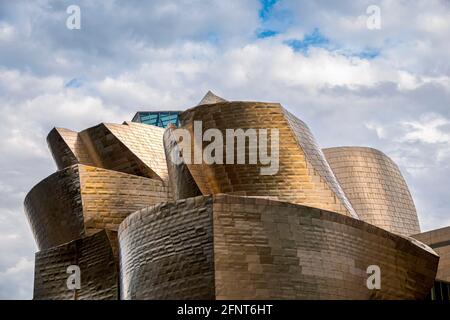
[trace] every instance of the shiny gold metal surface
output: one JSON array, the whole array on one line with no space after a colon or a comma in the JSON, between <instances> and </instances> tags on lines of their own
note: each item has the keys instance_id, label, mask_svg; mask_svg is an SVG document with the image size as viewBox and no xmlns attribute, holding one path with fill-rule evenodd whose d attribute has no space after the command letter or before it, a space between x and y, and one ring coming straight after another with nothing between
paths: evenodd
<instances>
[{"instance_id":1,"label":"shiny gold metal surface","mask_svg":"<svg viewBox=\"0 0 450 320\"><path fill-rule=\"evenodd\" d=\"M224 102L228 101L218 96L211 91L208 91L202 99L197 105L213 104L215 103Z\"/></svg>"},{"instance_id":2,"label":"shiny gold metal surface","mask_svg":"<svg viewBox=\"0 0 450 320\"><path fill-rule=\"evenodd\" d=\"M168 178L163 142L164 128L137 123L127 122L123 124L113 124L103 123L78 133L65 129L55 128L48 134L47 141L59 169L76 164L92 165L97 167L160 180L167 182Z\"/></svg>"},{"instance_id":3,"label":"shiny gold metal surface","mask_svg":"<svg viewBox=\"0 0 450 320\"><path fill-rule=\"evenodd\" d=\"M118 267L110 243L111 233L104 230L90 236L42 251L36 253L34 289L34 299L39 300L117 300L119 291L118 284ZM81 286L79 290L69 290L67 286L67 281L68 277L67 268L72 265L77 265L80 269Z\"/></svg>"},{"instance_id":4,"label":"shiny gold metal surface","mask_svg":"<svg viewBox=\"0 0 450 320\"><path fill-rule=\"evenodd\" d=\"M74 131L62 128L55 128L47 135L47 142L50 150L56 163L58 170L61 170L65 168L79 163L87 165L94 165L94 164L83 143L79 134Z\"/></svg>"},{"instance_id":5,"label":"shiny gold metal surface","mask_svg":"<svg viewBox=\"0 0 450 320\"><path fill-rule=\"evenodd\" d=\"M438 279L450 281L450 228L416 235L417 240L404 236L419 233L417 214L407 186L397 166L384 153L368 148L340 148L320 149L307 125L276 103L250 102L229 102L209 92L197 106L180 114L181 127L194 136L194 121L201 121L201 133L216 128L225 138L227 129L279 130L279 171L272 175L262 175L260 169L268 164L219 164L195 163L195 159L179 164L169 161L172 153L181 154L179 142L172 134L175 128L165 129L139 123L101 124L79 132L56 128L49 133L47 142L59 170L35 186L25 198L25 211L40 251L36 255L34 299L363 299L423 299L432 287L438 270ZM82 288L75 292L68 289L66 268L71 264L81 266ZM368 266L380 266L381 289L369 289L366 284ZM256 151L247 145L244 150L247 160ZM439 256L430 248L435 248L442 256L438 269ZM201 144L202 151L210 141ZM269 154L271 137L269 132Z\"/></svg>"},{"instance_id":6,"label":"shiny gold metal surface","mask_svg":"<svg viewBox=\"0 0 450 320\"><path fill-rule=\"evenodd\" d=\"M439 258L431 249L411 239L397 235L359 220L337 213L290 203L257 198L222 195L198 197L160 204L138 211L124 220L119 229L121 272L121 299L360 299L423 299L433 285ZM380 267L382 281L380 290L371 290L366 286L367 268L374 263Z\"/></svg>"},{"instance_id":7,"label":"shiny gold metal surface","mask_svg":"<svg viewBox=\"0 0 450 320\"><path fill-rule=\"evenodd\" d=\"M405 235L412 235L420 232L419 222L414 203L407 185L397 165L385 154L375 149L362 147L336 147L322 150L338 181L360 218L365 221L395 233Z\"/></svg>"},{"instance_id":8,"label":"shiny gold metal surface","mask_svg":"<svg viewBox=\"0 0 450 320\"><path fill-rule=\"evenodd\" d=\"M25 201L25 211L31 226L35 239L40 250L47 249L94 233L102 229L117 231L119 225L126 216L139 209L171 198L162 181L84 165L75 165L55 173L35 186L27 195Z\"/></svg>"},{"instance_id":9,"label":"shiny gold metal surface","mask_svg":"<svg viewBox=\"0 0 450 320\"><path fill-rule=\"evenodd\" d=\"M172 133L175 128L171 127L166 129L163 139L169 178L169 183L173 200L177 200L202 195L186 164L182 162L178 163L171 158L179 157L182 161L181 153L176 140Z\"/></svg>"},{"instance_id":10,"label":"shiny gold metal surface","mask_svg":"<svg viewBox=\"0 0 450 320\"><path fill-rule=\"evenodd\" d=\"M261 164L227 164L225 159L226 149L224 144L224 164L196 164L193 156L187 165L200 190L204 195L222 193L252 196L262 196L334 211L350 216L357 217L357 215L337 182L320 149L315 142L311 133L305 124L284 109L280 104L256 102L222 102L213 104L202 105L188 110L180 114L181 127L188 130L194 137L194 121L201 121L203 132L209 129L219 129L225 137L227 129L278 129L280 142L279 155L279 172L273 175L260 175ZM247 160L249 156L248 143L245 151ZM204 141L202 148L206 147L208 143ZM194 150L194 139L192 139L192 150Z\"/></svg>"}]
</instances>

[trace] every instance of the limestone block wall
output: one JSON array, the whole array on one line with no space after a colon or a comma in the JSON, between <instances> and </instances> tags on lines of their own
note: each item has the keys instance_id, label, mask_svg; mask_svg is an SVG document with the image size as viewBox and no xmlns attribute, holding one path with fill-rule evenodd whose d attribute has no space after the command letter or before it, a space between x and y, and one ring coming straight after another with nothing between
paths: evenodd
<instances>
[{"instance_id":1,"label":"limestone block wall","mask_svg":"<svg viewBox=\"0 0 450 320\"><path fill-rule=\"evenodd\" d=\"M440 257L438 269L436 279L443 281L450 282L450 227L447 227L438 229L411 236L416 239L426 244L435 250Z\"/></svg>"}]
</instances>

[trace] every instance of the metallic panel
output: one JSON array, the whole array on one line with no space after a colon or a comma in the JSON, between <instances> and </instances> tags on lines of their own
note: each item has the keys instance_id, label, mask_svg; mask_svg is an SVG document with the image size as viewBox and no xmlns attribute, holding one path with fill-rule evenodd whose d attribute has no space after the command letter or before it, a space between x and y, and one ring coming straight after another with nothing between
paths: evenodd
<instances>
[{"instance_id":1,"label":"metallic panel","mask_svg":"<svg viewBox=\"0 0 450 320\"><path fill-rule=\"evenodd\" d=\"M119 238L121 266L120 274L123 299L191 299L196 297L222 299L423 299L433 285L439 258L431 249L414 240L394 234L359 220L336 213L299 205L259 198L217 195L198 197L161 204L134 213L124 220L119 229ZM367 275L366 270L369 265L378 265L381 269L381 290L369 290L366 286ZM210 280L213 269L214 281Z\"/></svg>"},{"instance_id":2,"label":"metallic panel","mask_svg":"<svg viewBox=\"0 0 450 320\"><path fill-rule=\"evenodd\" d=\"M149 168L156 173L159 178L164 181L168 181L168 176L163 141L164 128L143 124L126 121L123 125L113 124L104 124L108 129L120 142L124 144L136 158L140 160Z\"/></svg>"},{"instance_id":3,"label":"metallic panel","mask_svg":"<svg viewBox=\"0 0 450 320\"><path fill-rule=\"evenodd\" d=\"M136 210L163 201L167 201L170 197L167 189L161 181L146 178L84 165L76 165L57 172L41 182L30 191L25 200L25 212L29 220L38 247L42 250L68 242L104 229L116 230L123 219Z\"/></svg>"},{"instance_id":4,"label":"metallic panel","mask_svg":"<svg viewBox=\"0 0 450 320\"><path fill-rule=\"evenodd\" d=\"M189 130L193 136L194 121L202 121L203 131L212 128L221 130L225 138L225 129L278 129L280 134L279 171L276 175L260 175L261 164L196 164L191 160L188 167L199 188L204 195L209 194L225 193L252 196L263 196L333 211L354 217L358 217L340 188L322 153L305 124L283 109L280 104L256 102L223 102L219 103L204 105L187 110L180 115L181 127ZM224 145L224 163L227 149ZM247 158L249 153L248 145L245 152ZM203 149L209 143L204 142Z\"/></svg>"},{"instance_id":5,"label":"metallic panel","mask_svg":"<svg viewBox=\"0 0 450 320\"><path fill-rule=\"evenodd\" d=\"M340 148L320 149L307 125L278 104L258 102L228 102L209 91L199 105L180 114L181 126L193 133L193 121L202 121L203 130L218 129L225 135L225 129L276 129L280 132L279 172L273 176L260 174L261 164L173 164L167 155L179 151L170 130L140 123L101 124L78 133L67 129L54 128L49 134L47 140L59 171L36 185L25 198L25 211L40 250L36 255L34 299L119 299L119 274L122 299L423 299L430 291L438 271L437 279L450 281L450 227L413 236L431 246L405 236L420 232L416 211L407 186L397 166L384 153L368 148ZM66 288L66 268L72 264L81 266L82 289L74 293ZM378 265L381 269L381 290L369 290L366 285L368 265ZM438 270L439 257L430 247L442 255ZM253 151L246 146L246 158Z\"/></svg>"},{"instance_id":6,"label":"metallic panel","mask_svg":"<svg viewBox=\"0 0 450 320\"><path fill-rule=\"evenodd\" d=\"M193 197L201 195L201 193L187 166L184 162L177 163L176 161L172 161L171 159L177 159L178 156L181 161L182 157L176 140L172 133L173 128L169 127L164 134L164 147L165 151L170 184L171 188L171 193L174 200L176 200Z\"/></svg>"},{"instance_id":7,"label":"metallic panel","mask_svg":"<svg viewBox=\"0 0 450 320\"><path fill-rule=\"evenodd\" d=\"M34 289L34 299L39 300L87 300L117 300L119 291L118 286L118 270L110 244L109 234L105 231L101 231L89 237L73 241L47 250L41 251L36 253ZM75 291L67 289L67 280L69 276L66 269L71 265L78 265L80 268L81 289Z\"/></svg>"},{"instance_id":8,"label":"metallic panel","mask_svg":"<svg viewBox=\"0 0 450 320\"><path fill-rule=\"evenodd\" d=\"M102 168L145 177L167 181L168 177L163 144L163 138L164 128L137 123L126 122L122 124L110 124L102 123L78 133L65 129L53 129L47 138L50 149L59 169L75 164L91 165Z\"/></svg>"},{"instance_id":9,"label":"metallic panel","mask_svg":"<svg viewBox=\"0 0 450 320\"><path fill-rule=\"evenodd\" d=\"M64 128L55 128L47 135L47 142L50 150L57 165L58 170L61 170L69 166L80 163L88 165L92 165L94 164L89 155L78 133Z\"/></svg>"},{"instance_id":10,"label":"metallic panel","mask_svg":"<svg viewBox=\"0 0 450 320\"><path fill-rule=\"evenodd\" d=\"M444 228L438 229L411 236L428 245L439 254L440 258L439 263L436 279L440 281L450 282L450 227L446 227Z\"/></svg>"},{"instance_id":11,"label":"metallic panel","mask_svg":"<svg viewBox=\"0 0 450 320\"><path fill-rule=\"evenodd\" d=\"M170 203L162 203L149 208L140 210L129 217L120 225L119 232L121 287L121 299L214 299L214 269L213 246L212 201L211 197L197 197Z\"/></svg>"},{"instance_id":12,"label":"metallic panel","mask_svg":"<svg viewBox=\"0 0 450 320\"><path fill-rule=\"evenodd\" d=\"M83 212L82 202L80 188L79 169L79 165L74 165L51 175L36 185L27 195L24 202L25 213L27 217L37 245L40 250L47 249L79 238L85 235Z\"/></svg>"},{"instance_id":13,"label":"metallic panel","mask_svg":"<svg viewBox=\"0 0 450 320\"><path fill-rule=\"evenodd\" d=\"M343 190L362 220L398 234L405 235L420 233L420 228L417 214L414 203L407 185L397 165L382 152L371 148L359 147L339 147L324 149L323 151Z\"/></svg>"},{"instance_id":14,"label":"metallic panel","mask_svg":"<svg viewBox=\"0 0 450 320\"><path fill-rule=\"evenodd\" d=\"M305 123L283 108L283 110L285 117L294 133L297 141L304 153L307 160L307 164L309 164L314 172L314 175L319 175L324 180L340 201L348 210L352 217L358 218L357 214L344 193L328 163L322 151L316 142L312 133Z\"/></svg>"},{"instance_id":15,"label":"metallic panel","mask_svg":"<svg viewBox=\"0 0 450 320\"><path fill-rule=\"evenodd\" d=\"M200 106L198 105L212 104L221 102L225 102L228 101L216 95L211 91L208 91L202 99L197 105Z\"/></svg>"}]
</instances>

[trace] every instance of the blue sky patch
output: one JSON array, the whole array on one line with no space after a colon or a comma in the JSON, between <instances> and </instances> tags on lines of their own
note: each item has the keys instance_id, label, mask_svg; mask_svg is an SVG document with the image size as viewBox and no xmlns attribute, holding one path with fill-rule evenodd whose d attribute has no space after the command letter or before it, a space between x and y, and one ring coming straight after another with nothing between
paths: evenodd
<instances>
[{"instance_id":1,"label":"blue sky patch","mask_svg":"<svg viewBox=\"0 0 450 320\"><path fill-rule=\"evenodd\" d=\"M375 58L380 55L380 50L375 48L366 48L360 51L346 49L334 43L328 38L322 34L318 28L315 28L311 33L307 33L302 39L290 39L283 42L290 47L296 52L307 54L309 49L312 47L317 47L326 49L348 57L357 57L363 59L370 60Z\"/></svg>"},{"instance_id":2,"label":"blue sky patch","mask_svg":"<svg viewBox=\"0 0 450 320\"><path fill-rule=\"evenodd\" d=\"M305 35L302 40L296 39L286 40L284 43L291 47L294 51L298 52L307 53L310 47L327 47L330 43L329 39L322 34L318 28L315 28L312 33L306 34Z\"/></svg>"},{"instance_id":3,"label":"blue sky patch","mask_svg":"<svg viewBox=\"0 0 450 320\"><path fill-rule=\"evenodd\" d=\"M368 48L362 51L355 55L363 59L367 59L368 60L373 59L380 55L380 50L378 49Z\"/></svg>"},{"instance_id":4,"label":"blue sky patch","mask_svg":"<svg viewBox=\"0 0 450 320\"><path fill-rule=\"evenodd\" d=\"M356 57L361 59L370 60L374 59L379 56L381 52L380 49L372 48L366 48L359 51L355 50L348 50L342 49L336 50L337 53L347 57Z\"/></svg>"},{"instance_id":5,"label":"blue sky patch","mask_svg":"<svg viewBox=\"0 0 450 320\"><path fill-rule=\"evenodd\" d=\"M279 0L260 0L261 6L262 6L259 12L259 16L262 21L267 21L270 17L271 11L273 7L278 1Z\"/></svg>"},{"instance_id":6,"label":"blue sky patch","mask_svg":"<svg viewBox=\"0 0 450 320\"><path fill-rule=\"evenodd\" d=\"M261 38L273 36L276 34L281 33L285 31L290 27L294 25L294 18L293 13L286 8L280 5L282 1L278 0L259 0L261 5L259 12L259 17L261 25L259 30L267 31L272 31L270 32L261 34Z\"/></svg>"},{"instance_id":7,"label":"blue sky patch","mask_svg":"<svg viewBox=\"0 0 450 320\"><path fill-rule=\"evenodd\" d=\"M258 30L256 33L258 38L266 38L275 36L280 33L278 31L270 30Z\"/></svg>"},{"instance_id":8,"label":"blue sky patch","mask_svg":"<svg viewBox=\"0 0 450 320\"><path fill-rule=\"evenodd\" d=\"M82 83L80 79L76 78L74 78L72 79L65 84L64 87L69 88L77 88L81 87Z\"/></svg>"}]
</instances>

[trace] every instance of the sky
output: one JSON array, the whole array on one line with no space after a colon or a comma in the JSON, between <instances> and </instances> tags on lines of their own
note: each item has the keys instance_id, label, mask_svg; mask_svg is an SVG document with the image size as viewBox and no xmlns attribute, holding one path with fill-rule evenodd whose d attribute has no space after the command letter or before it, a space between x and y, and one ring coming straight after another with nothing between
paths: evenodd
<instances>
[{"instance_id":1,"label":"sky","mask_svg":"<svg viewBox=\"0 0 450 320\"><path fill-rule=\"evenodd\" d=\"M372 147L383 151L398 164L409 186L417 208L422 231L450 226L450 0L325 1L273 0L199 0L105 1L0 0L0 109L2 117L0 128L0 293L0 299L32 299L35 244L23 210L23 199L32 186L57 170L44 139L54 126L80 130L104 122L121 122L131 119L137 110L182 110L194 106L209 89L228 100L245 100L278 102L307 123L322 147L350 145ZM81 10L81 29L68 29L66 8L77 4ZM373 13L366 10L371 4L380 8L380 29L367 28L367 21Z\"/></svg>"}]
</instances>

